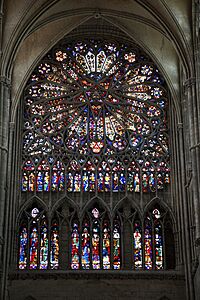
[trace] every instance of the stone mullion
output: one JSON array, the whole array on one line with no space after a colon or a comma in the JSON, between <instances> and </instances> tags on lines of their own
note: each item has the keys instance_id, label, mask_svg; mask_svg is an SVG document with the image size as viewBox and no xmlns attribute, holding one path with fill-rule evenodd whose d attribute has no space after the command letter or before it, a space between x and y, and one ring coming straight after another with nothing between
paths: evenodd
<instances>
[{"instance_id":1,"label":"stone mullion","mask_svg":"<svg viewBox=\"0 0 200 300\"><path fill-rule=\"evenodd\" d=\"M131 243L133 239L132 238L131 224L128 218L129 217L131 213L131 209L129 204L127 203L124 208L124 217L125 215L123 226L123 232L122 236L124 245L123 250L123 258L124 256L123 265L123 269L128 270L130 270L131 269L133 264L132 253L132 247Z\"/></svg>"},{"instance_id":2,"label":"stone mullion","mask_svg":"<svg viewBox=\"0 0 200 300\"><path fill-rule=\"evenodd\" d=\"M166 223L164 219L161 223L162 229L162 249L163 253L162 251L163 259L163 269L166 270L167 268L166 254L166 250L165 235L165 225L166 227L165 223Z\"/></svg>"},{"instance_id":3,"label":"stone mullion","mask_svg":"<svg viewBox=\"0 0 200 300\"><path fill-rule=\"evenodd\" d=\"M83 218L80 218L79 221L79 254L80 270L84 269L82 267L82 241L83 225Z\"/></svg>"},{"instance_id":4,"label":"stone mullion","mask_svg":"<svg viewBox=\"0 0 200 300\"><path fill-rule=\"evenodd\" d=\"M66 220L65 220L60 224L60 228L59 235L60 235L59 240L60 244L59 249L59 267L61 270L65 270L68 269L68 237L69 235L67 229L68 231L68 228Z\"/></svg>"},{"instance_id":5,"label":"stone mullion","mask_svg":"<svg viewBox=\"0 0 200 300\"><path fill-rule=\"evenodd\" d=\"M152 250L152 270L155 270L156 268L156 252L155 237L155 226L154 221L152 217L152 214L151 216L151 240L152 246L151 244Z\"/></svg>"},{"instance_id":6,"label":"stone mullion","mask_svg":"<svg viewBox=\"0 0 200 300\"><path fill-rule=\"evenodd\" d=\"M48 233L47 231L48 241L48 264L47 269L51 269L51 230L52 222L52 218L47 215L47 221L48 221L47 225Z\"/></svg>"},{"instance_id":7,"label":"stone mullion","mask_svg":"<svg viewBox=\"0 0 200 300\"><path fill-rule=\"evenodd\" d=\"M113 250L114 249L113 244L113 227L114 221L113 214L110 220L110 269L113 269L113 263L114 259Z\"/></svg>"},{"instance_id":8,"label":"stone mullion","mask_svg":"<svg viewBox=\"0 0 200 300\"><path fill-rule=\"evenodd\" d=\"M59 240L60 244L59 255L59 263L60 269L64 270L69 269L69 254L70 250L69 248L70 244L70 240L69 223L67 219L68 215L69 217L69 212L68 207L64 206L63 209L62 213L63 215L63 221L62 219L60 223L60 227L59 236L60 234Z\"/></svg>"},{"instance_id":9,"label":"stone mullion","mask_svg":"<svg viewBox=\"0 0 200 300\"><path fill-rule=\"evenodd\" d=\"M38 238L38 243L37 252L38 250L37 255L37 269L40 269L40 259L41 243L41 222L43 213L40 217L39 221L37 221Z\"/></svg>"},{"instance_id":10,"label":"stone mullion","mask_svg":"<svg viewBox=\"0 0 200 300\"><path fill-rule=\"evenodd\" d=\"M30 235L31 223L28 219L27 217L27 269L30 269Z\"/></svg>"},{"instance_id":11,"label":"stone mullion","mask_svg":"<svg viewBox=\"0 0 200 300\"><path fill-rule=\"evenodd\" d=\"M93 231L93 221L91 217L89 219L89 223L90 237L90 255L89 253L90 261L90 269L93 269L93 262L92 258L93 254L92 256L93 247L92 243Z\"/></svg>"},{"instance_id":12,"label":"stone mullion","mask_svg":"<svg viewBox=\"0 0 200 300\"><path fill-rule=\"evenodd\" d=\"M99 249L100 265L100 269L103 270L103 217L101 221L100 219L98 222L99 226Z\"/></svg>"}]
</instances>

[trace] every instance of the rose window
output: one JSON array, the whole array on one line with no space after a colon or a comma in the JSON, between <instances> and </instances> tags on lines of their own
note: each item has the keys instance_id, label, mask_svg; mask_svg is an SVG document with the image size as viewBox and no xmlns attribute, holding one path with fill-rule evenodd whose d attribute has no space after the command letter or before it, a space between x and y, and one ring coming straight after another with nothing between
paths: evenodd
<instances>
[{"instance_id":1,"label":"rose window","mask_svg":"<svg viewBox=\"0 0 200 300\"><path fill-rule=\"evenodd\" d=\"M135 46L98 39L89 39L59 45L46 55L32 74L25 90L25 94L23 150L23 160L22 191L66 191L70 192L105 191L153 192L164 188L165 184L169 183L169 153L168 146L167 109L168 104L164 81L157 68L147 55L143 53Z\"/></svg>"}]
</instances>

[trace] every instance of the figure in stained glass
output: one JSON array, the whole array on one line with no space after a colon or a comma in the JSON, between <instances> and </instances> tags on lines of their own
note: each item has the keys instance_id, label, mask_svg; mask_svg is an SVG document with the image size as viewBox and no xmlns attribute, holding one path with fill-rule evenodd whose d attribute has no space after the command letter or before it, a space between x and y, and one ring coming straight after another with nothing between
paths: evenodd
<instances>
[{"instance_id":1,"label":"figure in stained glass","mask_svg":"<svg viewBox=\"0 0 200 300\"><path fill-rule=\"evenodd\" d=\"M79 247L79 232L78 223L74 221L72 229L71 242L71 268L76 270L80 268L80 264Z\"/></svg>"},{"instance_id":2,"label":"figure in stained glass","mask_svg":"<svg viewBox=\"0 0 200 300\"><path fill-rule=\"evenodd\" d=\"M83 177L83 190L84 192L89 190L89 181L87 172L84 172Z\"/></svg>"},{"instance_id":3,"label":"figure in stained glass","mask_svg":"<svg viewBox=\"0 0 200 300\"><path fill-rule=\"evenodd\" d=\"M120 258L121 254L120 241L120 224L118 220L114 220L113 237L113 268L116 269L120 269L121 264L121 260Z\"/></svg>"},{"instance_id":4,"label":"figure in stained glass","mask_svg":"<svg viewBox=\"0 0 200 300\"><path fill-rule=\"evenodd\" d=\"M163 269L163 239L162 228L162 224L160 220L161 216L161 215L160 211L156 208L155 208L152 213L153 217L154 229L154 235L155 253L155 267L157 270L162 269Z\"/></svg>"},{"instance_id":5,"label":"figure in stained glass","mask_svg":"<svg viewBox=\"0 0 200 300\"><path fill-rule=\"evenodd\" d=\"M152 269L152 227L151 222L149 217L147 217L145 221L144 238L144 255L145 265L145 269L149 270Z\"/></svg>"},{"instance_id":6,"label":"figure in stained glass","mask_svg":"<svg viewBox=\"0 0 200 300\"><path fill-rule=\"evenodd\" d=\"M50 263L51 269L58 269L59 265L59 230L58 223L55 221L54 221L51 227L51 234L50 251Z\"/></svg>"},{"instance_id":7,"label":"figure in stained glass","mask_svg":"<svg viewBox=\"0 0 200 300\"><path fill-rule=\"evenodd\" d=\"M87 221L86 220L83 224L82 237L82 246L81 260L82 268L85 269L90 269L90 234L89 225Z\"/></svg>"},{"instance_id":8,"label":"figure in stained glass","mask_svg":"<svg viewBox=\"0 0 200 300\"><path fill-rule=\"evenodd\" d=\"M135 192L139 192L140 190L140 182L139 175L137 172L134 177L134 190Z\"/></svg>"},{"instance_id":9,"label":"figure in stained glass","mask_svg":"<svg viewBox=\"0 0 200 300\"><path fill-rule=\"evenodd\" d=\"M30 236L30 269L37 269L38 265L38 231L37 227L33 224L31 229Z\"/></svg>"},{"instance_id":10,"label":"figure in stained glass","mask_svg":"<svg viewBox=\"0 0 200 300\"><path fill-rule=\"evenodd\" d=\"M92 238L92 265L93 269L100 269L100 239L99 224L97 220L95 220L93 221Z\"/></svg>"},{"instance_id":11,"label":"figure in stained glass","mask_svg":"<svg viewBox=\"0 0 200 300\"><path fill-rule=\"evenodd\" d=\"M119 175L115 172L113 176L113 191L118 191L119 189L118 176Z\"/></svg>"},{"instance_id":12,"label":"figure in stained glass","mask_svg":"<svg viewBox=\"0 0 200 300\"><path fill-rule=\"evenodd\" d=\"M42 222L40 230L40 263L40 269L47 269L48 265L48 232L46 219L43 219Z\"/></svg>"},{"instance_id":13,"label":"figure in stained glass","mask_svg":"<svg viewBox=\"0 0 200 300\"><path fill-rule=\"evenodd\" d=\"M99 172L98 177L98 192L100 192L104 191L104 177L102 172Z\"/></svg>"},{"instance_id":14,"label":"figure in stained glass","mask_svg":"<svg viewBox=\"0 0 200 300\"><path fill-rule=\"evenodd\" d=\"M27 265L27 261L28 253L27 254L28 248L28 236L27 227L25 226L21 226L20 232L19 235L19 244L20 242L19 251L19 269L26 269Z\"/></svg>"},{"instance_id":15,"label":"figure in stained glass","mask_svg":"<svg viewBox=\"0 0 200 300\"><path fill-rule=\"evenodd\" d=\"M110 179L110 175L107 171L105 174L104 181L105 179L105 190L106 192L110 191L110 182L111 184Z\"/></svg>"},{"instance_id":16,"label":"figure in stained glass","mask_svg":"<svg viewBox=\"0 0 200 300\"><path fill-rule=\"evenodd\" d=\"M105 220L103 224L103 228L102 247L103 265L103 269L110 269L110 251L111 253L110 244L110 227L108 221Z\"/></svg>"},{"instance_id":17,"label":"figure in stained glass","mask_svg":"<svg viewBox=\"0 0 200 300\"><path fill-rule=\"evenodd\" d=\"M143 263L142 254L142 229L140 223L141 222L136 221L134 224L134 237L133 235L134 243L134 268L137 269L141 269L142 267L142 261Z\"/></svg>"}]
</instances>

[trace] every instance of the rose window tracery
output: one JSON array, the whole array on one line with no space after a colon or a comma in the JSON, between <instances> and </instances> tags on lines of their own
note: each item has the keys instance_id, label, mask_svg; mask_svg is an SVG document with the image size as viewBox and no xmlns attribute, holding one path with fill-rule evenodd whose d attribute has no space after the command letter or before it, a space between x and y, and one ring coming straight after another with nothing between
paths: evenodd
<instances>
[{"instance_id":1,"label":"rose window tracery","mask_svg":"<svg viewBox=\"0 0 200 300\"><path fill-rule=\"evenodd\" d=\"M98 39L89 39L59 45L46 55L32 74L25 90L25 94L23 150L23 160L22 191L66 191L71 192L106 191L154 192L158 189L163 189L164 185L169 183L169 159L167 117L166 113L168 104L164 81L157 68L150 59L135 46Z\"/></svg>"}]
</instances>

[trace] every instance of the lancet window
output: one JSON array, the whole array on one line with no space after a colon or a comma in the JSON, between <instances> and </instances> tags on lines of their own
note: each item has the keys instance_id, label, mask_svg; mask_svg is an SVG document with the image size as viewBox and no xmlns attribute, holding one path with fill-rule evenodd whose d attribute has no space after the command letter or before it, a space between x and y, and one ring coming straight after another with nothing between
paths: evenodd
<instances>
[{"instance_id":1,"label":"lancet window","mask_svg":"<svg viewBox=\"0 0 200 300\"><path fill-rule=\"evenodd\" d=\"M81 220L75 216L70 220L70 216L68 221L70 225L65 228L66 240L62 247L66 248L69 244L69 260L67 264L64 268L75 270L91 270L89 269L98 270L102 269L107 270L111 269L118 270L123 269L123 262L126 258L123 255L122 246L126 239L122 234L124 218L123 211L115 215L113 219L109 217L105 210L101 210L95 206L87 212ZM129 234L132 238L132 245L123 245L133 250L133 260L130 269L139 270L152 270L173 269L175 266L175 254L172 225L169 215L157 206L147 212L143 221L136 212L130 215L131 227ZM45 212L35 206L31 211L27 211L22 218L19 230L19 248L18 269L60 269L60 251L60 228L58 219L54 218L48 224ZM66 241L69 236L69 242Z\"/></svg>"},{"instance_id":2,"label":"lancet window","mask_svg":"<svg viewBox=\"0 0 200 300\"><path fill-rule=\"evenodd\" d=\"M59 227L57 219L53 220L51 224L48 224L46 216L43 210L39 210L36 206L30 212L30 210L24 213L20 226L19 235L19 254L18 265L19 269L32 269L30 270L39 269L58 269L59 263Z\"/></svg>"}]
</instances>

